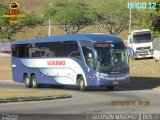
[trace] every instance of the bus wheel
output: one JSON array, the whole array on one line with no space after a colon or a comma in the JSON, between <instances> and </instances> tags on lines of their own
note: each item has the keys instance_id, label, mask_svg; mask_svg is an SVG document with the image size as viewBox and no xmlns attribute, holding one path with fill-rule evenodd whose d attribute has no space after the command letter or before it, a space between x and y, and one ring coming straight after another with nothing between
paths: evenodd
<instances>
[{"instance_id":1,"label":"bus wheel","mask_svg":"<svg viewBox=\"0 0 160 120\"><path fill-rule=\"evenodd\" d=\"M36 75L32 75L31 77L32 85L33 88L38 88L39 86L38 81L37 83Z\"/></svg>"},{"instance_id":2,"label":"bus wheel","mask_svg":"<svg viewBox=\"0 0 160 120\"><path fill-rule=\"evenodd\" d=\"M25 75L23 79L24 79L25 86L28 88L31 88L32 86L31 80L28 75Z\"/></svg>"},{"instance_id":3,"label":"bus wheel","mask_svg":"<svg viewBox=\"0 0 160 120\"><path fill-rule=\"evenodd\" d=\"M109 91L113 91L115 87L116 86L107 86L107 90Z\"/></svg>"},{"instance_id":4,"label":"bus wheel","mask_svg":"<svg viewBox=\"0 0 160 120\"><path fill-rule=\"evenodd\" d=\"M86 90L85 81L84 83L84 78L82 76L78 78L79 83L79 87L80 91L85 91Z\"/></svg>"}]
</instances>

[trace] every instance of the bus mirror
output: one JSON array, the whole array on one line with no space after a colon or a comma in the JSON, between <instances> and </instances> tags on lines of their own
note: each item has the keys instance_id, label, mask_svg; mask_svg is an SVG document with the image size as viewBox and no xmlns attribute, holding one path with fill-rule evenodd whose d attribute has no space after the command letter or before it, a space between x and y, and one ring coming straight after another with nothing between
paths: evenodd
<instances>
[{"instance_id":1,"label":"bus mirror","mask_svg":"<svg viewBox=\"0 0 160 120\"><path fill-rule=\"evenodd\" d=\"M92 56L93 54L96 59L97 57L97 53L95 49L94 48L86 47L92 51L92 53L89 53L88 56L90 58L94 56Z\"/></svg>"},{"instance_id":2,"label":"bus mirror","mask_svg":"<svg viewBox=\"0 0 160 120\"><path fill-rule=\"evenodd\" d=\"M89 53L88 56L90 58L92 58L92 53Z\"/></svg>"}]
</instances>

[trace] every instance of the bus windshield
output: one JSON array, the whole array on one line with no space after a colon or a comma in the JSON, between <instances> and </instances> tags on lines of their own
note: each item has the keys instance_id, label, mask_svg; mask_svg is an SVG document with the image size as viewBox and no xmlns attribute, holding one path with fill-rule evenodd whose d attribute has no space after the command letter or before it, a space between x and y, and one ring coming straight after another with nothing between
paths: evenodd
<instances>
[{"instance_id":1,"label":"bus windshield","mask_svg":"<svg viewBox=\"0 0 160 120\"><path fill-rule=\"evenodd\" d=\"M108 44L104 43L105 44L95 44L95 48L97 52L97 63L96 63L98 71L104 73L116 73L128 71L129 68L128 63L128 57L127 52L124 45L121 43Z\"/></svg>"},{"instance_id":2,"label":"bus windshield","mask_svg":"<svg viewBox=\"0 0 160 120\"><path fill-rule=\"evenodd\" d=\"M134 36L133 38L133 42L136 43L142 43L151 42L152 40L151 39L151 35L141 35L137 36Z\"/></svg>"}]
</instances>

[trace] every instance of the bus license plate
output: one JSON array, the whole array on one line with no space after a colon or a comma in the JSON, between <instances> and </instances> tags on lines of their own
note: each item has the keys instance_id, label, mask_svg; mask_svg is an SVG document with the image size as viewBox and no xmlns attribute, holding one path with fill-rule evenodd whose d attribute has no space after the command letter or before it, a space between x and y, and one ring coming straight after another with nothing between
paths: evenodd
<instances>
[{"instance_id":1,"label":"bus license plate","mask_svg":"<svg viewBox=\"0 0 160 120\"><path fill-rule=\"evenodd\" d=\"M119 82L113 82L113 85L115 85L119 84Z\"/></svg>"}]
</instances>

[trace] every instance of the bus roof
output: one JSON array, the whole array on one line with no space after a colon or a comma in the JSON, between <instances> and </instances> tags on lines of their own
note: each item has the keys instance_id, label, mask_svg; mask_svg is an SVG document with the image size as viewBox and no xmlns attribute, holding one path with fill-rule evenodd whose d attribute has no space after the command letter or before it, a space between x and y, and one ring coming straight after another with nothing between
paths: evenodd
<instances>
[{"instance_id":1,"label":"bus roof","mask_svg":"<svg viewBox=\"0 0 160 120\"><path fill-rule=\"evenodd\" d=\"M85 40L99 42L99 43L102 42L102 43L107 41L114 42L121 42L123 41L119 38L115 36L109 34L95 33L92 33L88 34L68 34L62 35L52 36L41 38L34 39L30 40L18 41L13 42L12 44L21 44L32 43L47 42L63 41L73 40L77 41L78 40Z\"/></svg>"}]
</instances>

